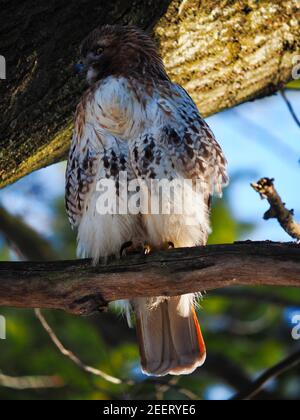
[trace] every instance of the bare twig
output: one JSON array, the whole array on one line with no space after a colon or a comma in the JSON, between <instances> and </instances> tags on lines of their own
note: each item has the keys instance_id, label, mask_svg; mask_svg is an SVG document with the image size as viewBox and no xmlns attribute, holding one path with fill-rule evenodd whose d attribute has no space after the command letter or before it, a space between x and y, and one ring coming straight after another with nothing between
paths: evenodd
<instances>
[{"instance_id":1,"label":"bare twig","mask_svg":"<svg viewBox=\"0 0 300 420\"><path fill-rule=\"evenodd\" d=\"M270 380L275 379L289 370L299 365L300 363L300 350L295 353L274 366L266 372L263 375L253 382L249 388L233 397L232 400L250 400L254 398L263 388Z\"/></svg>"},{"instance_id":2,"label":"bare twig","mask_svg":"<svg viewBox=\"0 0 300 420\"><path fill-rule=\"evenodd\" d=\"M203 372L206 372L215 377L222 380L231 387L238 391L244 389L248 389L252 386L252 382L244 368L220 352L216 353L209 351L206 363L202 369L195 372L199 375L203 375ZM256 397L265 400L275 400L280 398L276 393L267 391L266 390L262 390L257 393Z\"/></svg>"},{"instance_id":3,"label":"bare twig","mask_svg":"<svg viewBox=\"0 0 300 420\"><path fill-rule=\"evenodd\" d=\"M9 214L4 208L0 207L0 228L12 245L15 246L20 255L20 258L25 259L32 258L35 260L46 260L54 257L54 252L49 244L41 238L39 234L25 223L16 217ZM35 309L35 313L42 326L61 353L86 372L100 377L111 382L119 384L120 383L128 385L135 385L133 380L122 381L107 374L95 368L86 365L71 351L66 349L53 330L42 313L40 309ZM57 377L36 378L32 377L26 378L12 378L4 375L0 375L0 385L23 389L30 387L46 387L48 383L59 383L54 381ZM163 385L157 384L158 387L162 385L165 390L173 389L191 399L198 397L190 391L184 388L178 386L171 381Z\"/></svg>"},{"instance_id":4,"label":"bare twig","mask_svg":"<svg viewBox=\"0 0 300 420\"><path fill-rule=\"evenodd\" d=\"M50 244L39 235L36 231L21 220L7 212L4 208L0 206L0 229L11 243L16 247L22 259L31 259L45 261L49 259L55 259L55 254ZM42 326L48 334L53 342L63 355L67 357L75 363L82 369L87 372L99 376L108 381L117 384L122 382L118 379L113 377L97 369L86 365L72 352L66 349L58 338L54 331L46 320L40 309L35 309L35 313ZM4 383L9 384L13 387L19 387L23 389L40 385L44 385L51 384L52 378L46 379L43 378L39 379L33 378L15 379L2 376L0 379L0 384Z\"/></svg>"},{"instance_id":5,"label":"bare twig","mask_svg":"<svg viewBox=\"0 0 300 420\"><path fill-rule=\"evenodd\" d=\"M267 199L271 207L265 214L264 217L265 220L273 219L277 219L280 224L285 231L293 238L300 240L300 225L294 221L294 210L289 210L286 208L274 186L274 179L263 178L256 183L251 184L252 188L259 193L262 199Z\"/></svg>"},{"instance_id":6,"label":"bare twig","mask_svg":"<svg viewBox=\"0 0 300 420\"><path fill-rule=\"evenodd\" d=\"M81 369L86 372L100 377L114 384L121 384L122 380L115 377L111 376L100 370L85 364L71 351L65 348L64 346L48 323L43 315L39 309L35 309L35 313L37 317L41 323L44 329L47 333L55 345L62 354L73 362Z\"/></svg>"},{"instance_id":7,"label":"bare twig","mask_svg":"<svg viewBox=\"0 0 300 420\"><path fill-rule=\"evenodd\" d=\"M16 377L12 377L4 374L0 372L0 386L17 390L36 389L59 388L65 385L62 379L58 376L34 376Z\"/></svg>"},{"instance_id":8,"label":"bare twig","mask_svg":"<svg viewBox=\"0 0 300 420\"><path fill-rule=\"evenodd\" d=\"M281 94L286 104L291 115L298 127L300 127L300 121L294 109L292 104L291 103L288 98L285 91L283 90L281 90Z\"/></svg>"}]
</instances>

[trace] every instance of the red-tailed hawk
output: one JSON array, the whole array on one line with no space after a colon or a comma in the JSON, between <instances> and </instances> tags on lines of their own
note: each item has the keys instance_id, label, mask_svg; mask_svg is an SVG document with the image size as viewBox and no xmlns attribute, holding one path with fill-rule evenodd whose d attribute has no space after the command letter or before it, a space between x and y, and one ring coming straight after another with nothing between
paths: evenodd
<instances>
[{"instance_id":1,"label":"red-tailed hawk","mask_svg":"<svg viewBox=\"0 0 300 420\"><path fill-rule=\"evenodd\" d=\"M66 199L67 211L71 222L78 230L78 256L93 258L95 263L109 256L119 256L123 244L130 242L135 249L146 244L155 249L162 249L168 243L178 247L189 247L206 244L210 229L209 221L210 199L214 192L220 194L227 181L225 158L209 127L201 117L193 101L183 88L170 81L152 38L136 27L104 26L94 31L84 42L81 49L82 59L80 66L86 71L89 88L83 96L77 108L75 126L66 175ZM194 307L195 295L190 294L176 297L135 298L129 304L135 314L143 372L154 375L187 374L204 363L206 352L204 343ZM120 193L120 173L126 173L128 185L131 181L142 180L147 187L155 180L179 181L186 180L192 181L184 196L188 208L196 205L197 211L193 213L173 212L130 211L107 214L98 211L98 202L102 192L98 185L101 180L113 181L118 197ZM146 188L146 195L160 196L159 190ZM176 194L169 199L171 206L180 201ZM130 189L128 201L134 193ZM194 187L200 181L201 189Z\"/></svg>"}]
</instances>

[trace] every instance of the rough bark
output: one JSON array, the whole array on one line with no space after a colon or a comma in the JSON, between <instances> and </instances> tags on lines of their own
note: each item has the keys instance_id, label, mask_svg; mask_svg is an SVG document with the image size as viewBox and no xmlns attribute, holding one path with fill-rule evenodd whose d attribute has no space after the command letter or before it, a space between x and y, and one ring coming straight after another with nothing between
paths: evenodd
<instances>
[{"instance_id":1,"label":"rough bark","mask_svg":"<svg viewBox=\"0 0 300 420\"><path fill-rule=\"evenodd\" d=\"M300 287L300 247L294 244L281 244L265 242L259 243L246 242L229 245L220 245L197 248L176 249L144 257L140 256L133 256L93 268L90 261L57 262L37 263L28 262L22 263L0 263L0 306L61 309L73 314L86 315L105 307L111 301L135 297L158 296L170 296L237 285L260 285Z\"/></svg>"},{"instance_id":2,"label":"rough bark","mask_svg":"<svg viewBox=\"0 0 300 420\"><path fill-rule=\"evenodd\" d=\"M203 114L208 115L260 96L271 94L291 78L293 56L300 51L300 0L282 0L278 1L260 0L234 1L236 0L177 0L172 2L166 14L160 21L156 28L160 43L162 53L168 72L174 80L183 85L193 96Z\"/></svg>"},{"instance_id":3,"label":"rough bark","mask_svg":"<svg viewBox=\"0 0 300 420\"><path fill-rule=\"evenodd\" d=\"M32 171L64 159L67 153L72 129L72 117L75 106L83 87L72 75L72 67L77 57L77 47L85 36L97 25L105 23L132 23L150 29L157 23L154 31L159 42L162 54L171 77L189 90L205 116L250 99L269 94L275 91L291 78L292 55L300 52L300 0L283 0L276 2L269 0L166 0L158 2L154 0L137 0L133 2L126 0L72 0L68 2L27 0L22 2L15 0L0 0L1 5L0 28L0 53L7 58L7 81L0 80L0 188L19 179Z\"/></svg>"}]
</instances>

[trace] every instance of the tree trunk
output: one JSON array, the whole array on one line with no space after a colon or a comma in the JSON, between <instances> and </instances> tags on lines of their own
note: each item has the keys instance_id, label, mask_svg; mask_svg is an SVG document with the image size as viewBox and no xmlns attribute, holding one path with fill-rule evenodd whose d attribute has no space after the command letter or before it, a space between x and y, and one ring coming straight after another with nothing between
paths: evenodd
<instances>
[{"instance_id":1,"label":"tree trunk","mask_svg":"<svg viewBox=\"0 0 300 420\"><path fill-rule=\"evenodd\" d=\"M251 99L274 93L292 77L293 56L300 52L300 0L249 0L245 1L235 0L177 0L172 2L166 14L157 25L156 30L160 40L161 50L168 72L172 79L181 84L189 91L197 103L202 113L206 116L231 107Z\"/></svg>"},{"instance_id":2,"label":"tree trunk","mask_svg":"<svg viewBox=\"0 0 300 420\"><path fill-rule=\"evenodd\" d=\"M146 29L154 28L167 69L173 80L180 83L191 93L205 116L250 99L272 93L285 84L291 77L293 54L300 53L300 0L284 0L276 2L268 0L217 0L163 0L137 0L133 2L126 0L73 0L62 2L57 0L39 1L0 0L1 5L0 28L0 52L7 60L7 80L0 80L0 189L33 171L63 159L67 156L72 129L72 122L75 105L84 87L73 74L72 67L77 58L78 46L86 35L96 26L106 23L136 24Z\"/></svg>"}]
</instances>

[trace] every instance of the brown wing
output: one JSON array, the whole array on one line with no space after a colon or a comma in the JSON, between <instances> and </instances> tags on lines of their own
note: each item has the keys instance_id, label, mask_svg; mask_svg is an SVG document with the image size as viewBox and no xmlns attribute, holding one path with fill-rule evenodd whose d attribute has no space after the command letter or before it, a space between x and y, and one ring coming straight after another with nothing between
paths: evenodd
<instances>
[{"instance_id":1,"label":"brown wing","mask_svg":"<svg viewBox=\"0 0 300 420\"><path fill-rule=\"evenodd\" d=\"M180 99L178 100L177 117L177 122L165 128L165 143L171 152L173 159L173 164L186 178L195 180L199 179L205 184L208 195L213 195L213 193L222 194L222 187L228 183L228 177L226 169L227 163L226 159L221 148L208 125L200 115L193 101L183 88L176 87L180 93Z\"/></svg>"},{"instance_id":2,"label":"brown wing","mask_svg":"<svg viewBox=\"0 0 300 420\"><path fill-rule=\"evenodd\" d=\"M209 201L209 197L215 193L221 195L223 186L229 182L226 170L227 163L222 150L209 127L200 115L193 101L182 88L171 84L171 88L166 95L159 100L159 106L167 114L165 125L160 127L149 127L149 130L131 144L131 160L139 176L144 175L149 178L175 178L179 175L186 179L201 181L207 201Z\"/></svg>"},{"instance_id":3,"label":"brown wing","mask_svg":"<svg viewBox=\"0 0 300 420\"><path fill-rule=\"evenodd\" d=\"M97 154L93 150L88 140L82 140L79 144L77 140L76 135L74 135L69 156L66 174L66 208L69 219L72 226L78 226L83 212L87 194L90 192L91 186L95 181L97 172L98 162Z\"/></svg>"}]
</instances>

